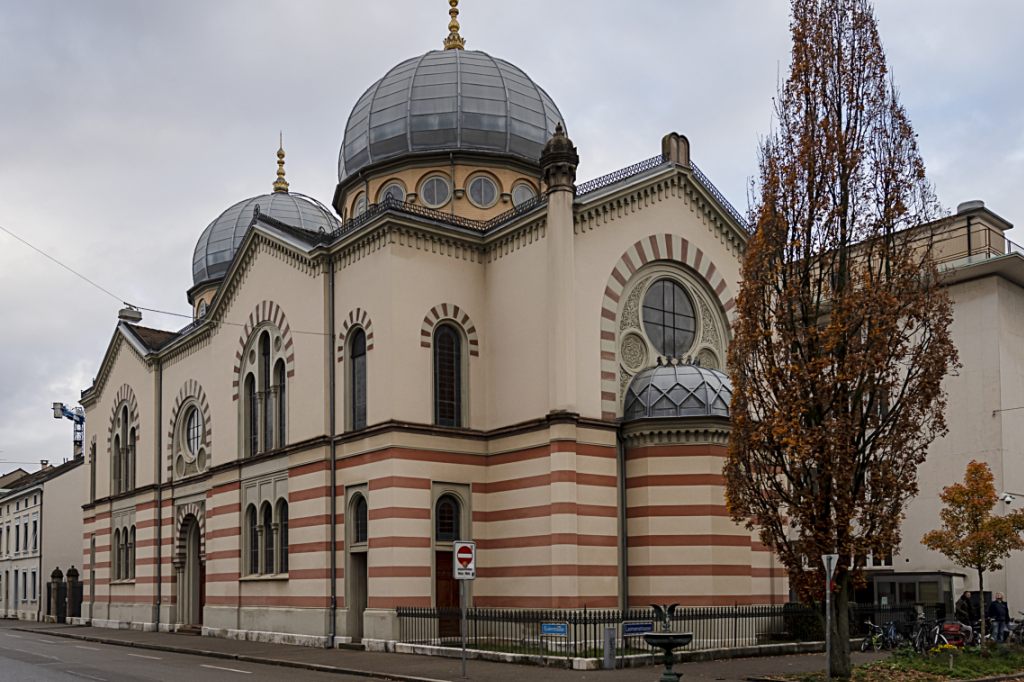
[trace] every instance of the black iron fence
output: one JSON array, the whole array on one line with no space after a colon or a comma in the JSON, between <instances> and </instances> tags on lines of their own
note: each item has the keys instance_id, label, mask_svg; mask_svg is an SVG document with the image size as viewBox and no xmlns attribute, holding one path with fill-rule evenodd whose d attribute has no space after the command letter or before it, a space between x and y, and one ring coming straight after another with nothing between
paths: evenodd
<instances>
[{"instance_id":1,"label":"black iron fence","mask_svg":"<svg viewBox=\"0 0 1024 682\"><path fill-rule=\"evenodd\" d=\"M531 655L602 658L605 628L614 628L617 656L656 653L642 638L642 632L661 628L652 609L608 610L536 610L471 608L466 611L467 646L472 649ZM672 618L672 631L693 632L694 638L687 650L730 648L781 642L819 641L824 639L822 608L797 604L721 607L685 607L676 609ZM399 642L449 647L461 646L459 609L413 608L398 607ZM893 620L900 629L909 632L918 614L917 606L887 607L871 605L852 605L849 610L850 634L855 637L866 633L868 620L881 625ZM925 609L930 617L936 610L934 606Z\"/></svg>"}]
</instances>

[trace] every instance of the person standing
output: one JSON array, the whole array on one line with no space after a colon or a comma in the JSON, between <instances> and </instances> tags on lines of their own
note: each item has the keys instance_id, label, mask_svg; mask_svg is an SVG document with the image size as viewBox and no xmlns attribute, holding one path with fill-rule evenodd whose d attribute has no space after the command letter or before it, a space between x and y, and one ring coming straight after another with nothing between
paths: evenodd
<instances>
[{"instance_id":1,"label":"person standing","mask_svg":"<svg viewBox=\"0 0 1024 682\"><path fill-rule=\"evenodd\" d=\"M1008 633L1008 627L1010 618L1008 606L1005 601L1004 594L1000 592L994 594L994 599L990 604L987 611L987 616L993 623L993 640L997 642L1004 642Z\"/></svg>"},{"instance_id":2,"label":"person standing","mask_svg":"<svg viewBox=\"0 0 1024 682\"><path fill-rule=\"evenodd\" d=\"M973 610L971 600L971 593L968 591L964 591L956 602L955 607L954 616L956 620L964 624L969 625L973 622Z\"/></svg>"}]
</instances>

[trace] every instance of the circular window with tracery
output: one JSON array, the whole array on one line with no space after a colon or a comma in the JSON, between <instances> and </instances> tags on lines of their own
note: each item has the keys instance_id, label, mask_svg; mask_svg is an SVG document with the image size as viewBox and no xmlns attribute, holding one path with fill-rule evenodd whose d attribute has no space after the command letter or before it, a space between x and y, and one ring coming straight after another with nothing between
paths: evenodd
<instances>
[{"instance_id":1,"label":"circular window with tracery","mask_svg":"<svg viewBox=\"0 0 1024 682\"><path fill-rule=\"evenodd\" d=\"M692 348L695 338L697 321L692 301L683 286L674 280L665 278L655 281L644 295L641 316L644 330L652 344L659 354L673 358L681 358Z\"/></svg>"},{"instance_id":2,"label":"circular window with tracery","mask_svg":"<svg viewBox=\"0 0 1024 682\"><path fill-rule=\"evenodd\" d=\"M202 411L198 404L188 404L184 410L176 428L174 436L174 462L173 467L176 477L180 478L204 472L207 468L208 458L205 443L205 422Z\"/></svg>"}]
</instances>

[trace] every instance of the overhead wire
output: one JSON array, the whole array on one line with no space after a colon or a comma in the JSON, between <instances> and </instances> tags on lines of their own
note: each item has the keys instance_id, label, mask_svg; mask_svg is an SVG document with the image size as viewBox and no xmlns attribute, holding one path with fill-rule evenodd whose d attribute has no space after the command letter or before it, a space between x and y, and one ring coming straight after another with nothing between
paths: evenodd
<instances>
[{"instance_id":1,"label":"overhead wire","mask_svg":"<svg viewBox=\"0 0 1024 682\"><path fill-rule=\"evenodd\" d=\"M1 224L0 230L65 270L73 274L95 288L124 305L138 310L187 319L196 320L193 315L147 307L131 303L126 299L117 295L47 252L31 243ZM292 329L290 333L321 336L330 336L324 332ZM218 320L219 324L244 328L247 324L223 320Z\"/></svg>"}]
</instances>

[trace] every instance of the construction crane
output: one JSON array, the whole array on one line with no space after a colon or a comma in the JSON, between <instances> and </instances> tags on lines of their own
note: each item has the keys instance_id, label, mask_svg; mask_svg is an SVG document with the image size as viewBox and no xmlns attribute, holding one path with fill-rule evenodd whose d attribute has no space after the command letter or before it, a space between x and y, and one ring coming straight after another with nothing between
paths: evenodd
<instances>
[{"instance_id":1,"label":"construction crane","mask_svg":"<svg viewBox=\"0 0 1024 682\"><path fill-rule=\"evenodd\" d=\"M56 419L66 418L72 421L74 425L73 436L73 453L76 458L84 455L84 423L85 419L84 408L77 406L72 409L60 402L52 402L53 416Z\"/></svg>"}]
</instances>

